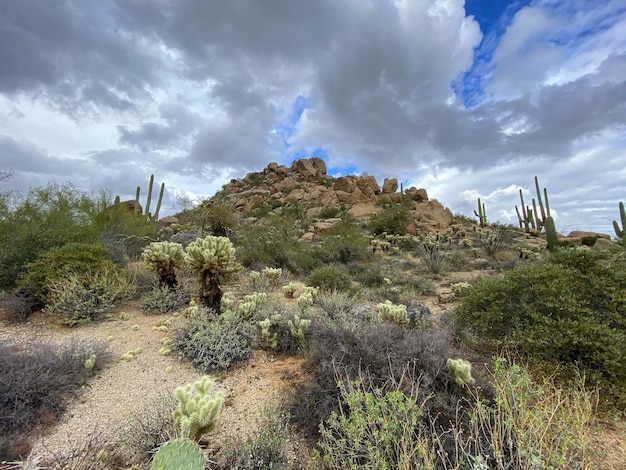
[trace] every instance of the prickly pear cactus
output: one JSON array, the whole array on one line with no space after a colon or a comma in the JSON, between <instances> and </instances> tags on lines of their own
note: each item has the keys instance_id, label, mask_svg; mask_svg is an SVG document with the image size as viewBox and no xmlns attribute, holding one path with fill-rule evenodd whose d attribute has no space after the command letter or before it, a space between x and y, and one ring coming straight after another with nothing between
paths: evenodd
<instances>
[{"instance_id":1,"label":"prickly pear cactus","mask_svg":"<svg viewBox=\"0 0 626 470\"><path fill-rule=\"evenodd\" d=\"M204 470L204 458L200 449L195 443L188 439L176 439L166 443L161 446L154 456L149 470L172 470L176 469L197 470Z\"/></svg>"}]
</instances>

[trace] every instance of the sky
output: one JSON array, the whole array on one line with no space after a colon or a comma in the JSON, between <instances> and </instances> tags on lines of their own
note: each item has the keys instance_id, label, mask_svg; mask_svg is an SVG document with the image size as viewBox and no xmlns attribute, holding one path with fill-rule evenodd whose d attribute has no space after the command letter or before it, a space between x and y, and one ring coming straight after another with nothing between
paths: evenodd
<instances>
[{"instance_id":1,"label":"sky","mask_svg":"<svg viewBox=\"0 0 626 470\"><path fill-rule=\"evenodd\" d=\"M485 203L488 220L517 224L515 209L521 188L527 202L534 196L534 175L547 190L558 231L593 230L613 234L612 220L619 220L618 202L626 200L626 0L229 0L0 0L0 168L14 171L0 189L22 189L69 181L82 190L96 193L104 189L131 200L139 184L144 202L150 174L167 185L161 216L176 212L179 195L200 199L211 197L226 183L275 162L289 166L295 158L323 157L332 176L367 173L378 178L395 177L406 186L422 188L456 213L472 216L478 196Z\"/></svg>"}]
</instances>

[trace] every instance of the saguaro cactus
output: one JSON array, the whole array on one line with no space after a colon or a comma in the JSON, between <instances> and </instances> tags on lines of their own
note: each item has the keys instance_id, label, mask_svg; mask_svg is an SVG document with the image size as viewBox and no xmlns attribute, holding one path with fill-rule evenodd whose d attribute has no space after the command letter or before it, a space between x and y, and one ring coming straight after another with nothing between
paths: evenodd
<instances>
[{"instance_id":1,"label":"saguaro cactus","mask_svg":"<svg viewBox=\"0 0 626 470\"><path fill-rule=\"evenodd\" d=\"M235 257L235 249L229 239L224 237L207 236L205 239L200 238L188 245L185 254L185 262L196 275L199 283L199 292L198 296L201 303L219 313L221 312L221 301L223 293L221 286L221 282L226 280L233 274L241 270L242 266L237 263Z\"/></svg>"},{"instance_id":2,"label":"saguaro cactus","mask_svg":"<svg viewBox=\"0 0 626 470\"><path fill-rule=\"evenodd\" d=\"M154 175L151 175L150 178L147 197L145 210L144 214L140 214L139 211L140 206L139 201L141 188L137 185L136 194L136 200L137 204L135 205L136 211L136 216L142 215L149 221L156 222L158 219L160 209L164 192L165 183L161 184L160 190L154 215L150 214L150 209L154 179Z\"/></svg>"},{"instance_id":3,"label":"saguaro cactus","mask_svg":"<svg viewBox=\"0 0 626 470\"><path fill-rule=\"evenodd\" d=\"M620 216L622 226L620 230L619 224L617 221L613 221L613 225L615 232L617 238L620 239L622 245L626 247L626 238L624 235L624 231L626 228L626 211L623 202L619 202L619 206Z\"/></svg>"},{"instance_id":4,"label":"saguaro cactus","mask_svg":"<svg viewBox=\"0 0 626 470\"><path fill-rule=\"evenodd\" d=\"M478 207L478 211L474 211L475 216L478 217L479 221L479 226L482 227L486 227L487 225L487 219L485 205L483 202L481 205L481 201L479 197L477 200Z\"/></svg>"},{"instance_id":5,"label":"saguaro cactus","mask_svg":"<svg viewBox=\"0 0 626 470\"><path fill-rule=\"evenodd\" d=\"M546 240L547 238L548 248L551 253L559 247L559 243L556 229L553 217L549 216L545 219Z\"/></svg>"}]
</instances>

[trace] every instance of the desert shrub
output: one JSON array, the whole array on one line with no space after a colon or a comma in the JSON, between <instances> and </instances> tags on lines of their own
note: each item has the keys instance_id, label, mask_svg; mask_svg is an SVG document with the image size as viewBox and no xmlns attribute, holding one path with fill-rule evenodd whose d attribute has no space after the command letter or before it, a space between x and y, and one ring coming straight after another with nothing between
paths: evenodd
<instances>
[{"instance_id":1,"label":"desert shrub","mask_svg":"<svg viewBox=\"0 0 626 470\"><path fill-rule=\"evenodd\" d=\"M353 284L350 274L345 267L341 266L330 265L315 269L309 276L307 280L307 285L320 288L320 290L349 291L352 288Z\"/></svg>"},{"instance_id":2,"label":"desert shrub","mask_svg":"<svg viewBox=\"0 0 626 470\"><path fill-rule=\"evenodd\" d=\"M164 443L178 437L179 434L174 425L173 413L177 405L176 397L169 393L154 398L142 408L136 411L122 423L116 433L118 440L124 448L125 452L133 463L139 463L149 461L155 449Z\"/></svg>"},{"instance_id":3,"label":"desert shrub","mask_svg":"<svg viewBox=\"0 0 626 470\"><path fill-rule=\"evenodd\" d=\"M119 448L106 430L96 427L86 436L82 435L74 439L70 437L67 443L67 450L59 450L54 452L52 456L45 456L44 468L55 469L90 470L108 470L112 468L126 468L122 461L122 456L119 452ZM31 462L31 466L26 466L26 464L18 468L42 468Z\"/></svg>"},{"instance_id":4,"label":"desert shrub","mask_svg":"<svg viewBox=\"0 0 626 470\"><path fill-rule=\"evenodd\" d=\"M243 437L239 436L230 440L220 452L221 457L219 464L210 468L221 469L237 469L244 470L267 469L293 469L302 468L294 458L298 455L289 452L292 438L288 424L289 420L288 414L277 405L264 407L261 414L257 420L257 429Z\"/></svg>"},{"instance_id":5,"label":"desert shrub","mask_svg":"<svg viewBox=\"0 0 626 470\"><path fill-rule=\"evenodd\" d=\"M321 438L319 445L321 452L317 460L328 468L422 468L426 469L495 468L535 469L540 468L586 468L591 464L587 431L587 427L592 417L596 400L595 394L583 391L581 380L576 381L577 389L568 391L559 388L549 379L535 382L525 368L501 359L496 359L490 380L494 385L494 399L488 402L475 393L459 402L459 414L447 423L438 423L428 404L429 397L421 391L422 385L418 379L411 390L402 387L402 381L394 380L388 390L372 387L366 379L339 382L343 406L320 426ZM464 419L464 411L472 416L471 420ZM407 370L403 377L410 376L413 371Z\"/></svg>"},{"instance_id":6,"label":"desert shrub","mask_svg":"<svg viewBox=\"0 0 626 470\"><path fill-rule=\"evenodd\" d=\"M6 320L12 323L19 323L27 321L35 308L41 305L36 299L13 294L3 298L0 302L0 308L4 309L6 316L5 315Z\"/></svg>"},{"instance_id":7,"label":"desert shrub","mask_svg":"<svg viewBox=\"0 0 626 470\"><path fill-rule=\"evenodd\" d=\"M5 441L11 441L16 436L25 435L44 422L53 422L64 410L67 398L78 392L79 388L90 375L105 364L111 357L106 341L73 341L63 344L44 343L39 341L26 344L4 341L0 343L0 435L4 436ZM0 460L15 458L14 450L4 447Z\"/></svg>"},{"instance_id":8,"label":"desert shrub","mask_svg":"<svg viewBox=\"0 0 626 470\"><path fill-rule=\"evenodd\" d=\"M480 337L484 346L495 348L511 346L521 354L538 362L561 365L561 375L566 379L575 367L583 371L589 385L602 387L605 396L619 401L622 407L626 405L626 359L623 354L623 345L626 340L626 268L623 263L606 264L606 255L584 250L567 250L551 256L547 262L522 267L507 273L501 279L484 279L476 282L456 310L456 319L460 327Z\"/></svg>"},{"instance_id":9,"label":"desert shrub","mask_svg":"<svg viewBox=\"0 0 626 470\"><path fill-rule=\"evenodd\" d=\"M345 264L366 259L370 256L369 244L369 240L363 233L361 229L354 220L345 217L336 226L324 232L320 249L315 253L318 257L322 258L324 262L331 263L340 263Z\"/></svg>"},{"instance_id":10,"label":"desert shrub","mask_svg":"<svg viewBox=\"0 0 626 470\"><path fill-rule=\"evenodd\" d=\"M406 233L407 228L410 222L411 214L410 210L408 208L401 205L392 204L392 205L375 214L371 219L369 223L369 230L373 233L379 235L385 232L389 234L397 234L401 235Z\"/></svg>"},{"instance_id":11,"label":"desert shrub","mask_svg":"<svg viewBox=\"0 0 626 470\"><path fill-rule=\"evenodd\" d=\"M3 268L0 272L0 289L11 289L24 272L27 264L34 261L41 253L71 242L94 243L97 237L97 228L91 223L95 204L85 193L78 190L70 184L61 185L52 183L45 187L32 189L24 196L16 195L12 198L10 206L2 208L3 212L0 218L0 264Z\"/></svg>"},{"instance_id":12,"label":"desert shrub","mask_svg":"<svg viewBox=\"0 0 626 470\"><path fill-rule=\"evenodd\" d=\"M360 303L361 299L358 297L341 291L331 290L324 290L319 293L317 297L317 302L318 304L328 316L332 320L343 318L347 318L353 315L356 306Z\"/></svg>"},{"instance_id":13,"label":"desert shrub","mask_svg":"<svg viewBox=\"0 0 626 470\"><path fill-rule=\"evenodd\" d=\"M141 308L143 313L149 315L156 315L175 312L180 310L188 305L191 299L191 295L184 289L165 289L157 287L142 296L141 301L142 303Z\"/></svg>"},{"instance_id":14,"label":"desert shrub","mask_svg":"<svg viewBox=\"0 0 626 470\"><path fill-rule=\"evenodd\" d=\"M86 322L103 318L103 315L112 309L118 301L126 299L135 292L135 288L129 276L116 265L111 263L91 272L79 273L68 272L58 279L49 282L45 312L62 318L62 323L71 326Z\"/></svg>"},{"instance_id":15,"label":"desert shrub","mask_svg":"<svg viewBox=\"0 0 626 470\"><path fill-rule=\"evenodd\" d=\"M209 319L202 317L188 319L175 330L172 340L171 348L179 352L180 356L185 359L190 360L197 369L203 372L210 372L226 370L236 363L244 360L250 357L252 350L251 345L256 333L256 327L254 323L242 320L236 316L227 319L223 316L218 319Z\"/></svg>"},{"instance_id":16,"label":"desert shrub","mask_svg":"<svg viewBox=\"0 0 626 470\"><path fill-rule=\"evenodd\" d=\"M478 230L478 244L485 255L490 258L495 258L505 245L513 239L510 227L496 224L486 228L482 228Z\"/></svg>"},{"instance_id":17,"label":"desert shrub","mask_svg":"<svg viewBox=\"0 0 626 470\"><path fill-rule=\"evenodd\" d=\"M369 267L365 267L362 269L358 269L354 274L356 280L364 286L367 287L373 288L382 286L384 281L384 277L382 274L379 266L373 266Z\"/></svg>"},{"instance_id":18,"label":"desert shrub","mask_svg":"<svg viewBox=\"0 0 626 470\"><path fill-rule=\"evenodd\" d=\"M70 274L78 275L113 269L116 265L110 258L108 249L99 243L69 243L67 244L44 252L34 261L25 266L26 272L19 281L18 286L21 294L36 299L45 304L51 283Z\"/></svg>"},{"instance_id":19,"label":"desert shrub","mask_svg":"<svg viewBox=\"0 0 626 470\"><path fill-rule=\"evenodd\" d=\"M302 244L298 243L299 234L294 227L294 220L274 215L270 215L259 224L243 226L238 233L237 256L240 263L247 267L259 270L265 267L278 267L286 269L292 272L297 272L299 268L293 257L302 249Z\"/></svg>"},{"instance_id":20,"label":"desert shrub","mask_svg":"<svg viewBox=\"0 0 626 470\"><path fill-rule=\"evenodd\" d=\"M432 395L427 405L443 421L454 418L461 391L451 385L452 380L446 368L446 362L449 357L459 357L460 353L452 346L452 330L444 326L407 329L391 323L362 323L357 326L331 322L315 321L309 330L309 351L305 367L311 371L311 379L303 388L290 407L291 419L306 435L317 436L317 426L329 417L332 411L339 411L341 396L337 383L338 377L347 382L365 378L371 387L385 389L391 377L401 377L408 366L416 373L402 385L408 390L414 385L413 380L420 380L420 389L424 397Z\"/></svg>"},{"instance_id":21,"label":"desert shrub","mask_svg":"<svg viewBox=\"0 0 626 470\"><path fill-rule=\"evenodd\" d=\"M334 218L340 216L342 212L341 208L338 206L324 206L320 211L318 215L319 215L319 217L323 219Z\"/></svg>"}]
</instances>

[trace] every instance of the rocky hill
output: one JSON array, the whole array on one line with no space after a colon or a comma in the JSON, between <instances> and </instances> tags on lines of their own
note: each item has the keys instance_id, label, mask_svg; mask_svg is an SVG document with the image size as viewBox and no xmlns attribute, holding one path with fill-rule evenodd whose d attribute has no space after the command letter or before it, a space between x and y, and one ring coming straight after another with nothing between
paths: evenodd
<instances>
[{"instance_id":1,"label":"rocky hill","mask_svg":"<svg viewBox=\"0 0 626 470\"><path fill-rule=\"evenodd\" d=\"M295 160L290 167L271 162L260 172L248 173L243 179L233 179L209 201L230 205L243 215L263 206L278 212L284 207L299 207L307 218L317 218L325 209L328 213L332 208L344 210L358 219L368 219L390 204L404 202L411 210L410 233L444 230L454 221L452 212L435 199L429 199L426 189L412 187L398 191L398 183L397 178L385 179L381 187L374 176L346 176L337 178L327 175L325 162L320 158L315 158Z\"/></svg>"}]
</instances>

